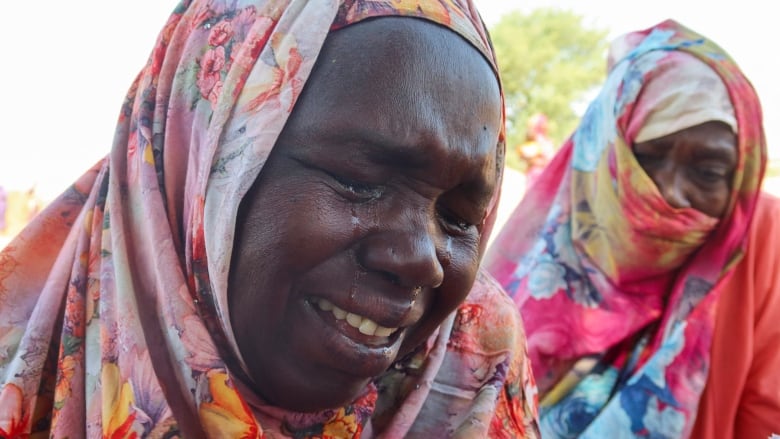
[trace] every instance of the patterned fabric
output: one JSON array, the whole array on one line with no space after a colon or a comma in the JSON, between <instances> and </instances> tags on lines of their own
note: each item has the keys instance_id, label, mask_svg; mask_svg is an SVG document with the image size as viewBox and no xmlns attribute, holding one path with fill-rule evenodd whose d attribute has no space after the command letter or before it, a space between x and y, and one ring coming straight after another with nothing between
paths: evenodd
<instances>
[{"instance_id":1,"label":"patterned fabric","mask_svg":"<svg viewBox=\"0 0 780 439\"><path fill-rule=\"evenodd\" d=\"M583 117L581 123L515 211L486 256L485 266L504 285L520 309L528 332L530 358L542 396L541 423L543 437L687 437L692 428L708 371L715 305L719 294L718 286L742 256L766 161L766 148L761 123L761 110L754 90L728 55L711 41L670 20L643 31L627 35L613 46L625 48L625 56L615 58L604 86ZM630 150L637 132L649 114L636 104L650 89L644 87L681 52L691 54L710 66L722 78L733 103L738 129L738 162L727 213L718 221L690 208L676 209L668 205Z\"/></svg>"},{"instance_id":2,"label":"patterned fabric","mask_svg":"<svg viewBox=\"0 0 780 439\"><path fill-rule=\"evenodd\" d=\"M264 405L258 397L243 390L238 359L227 310L227 277L239 202L256 179L298 97L329 31L372 17L393 15L423 18L447 27L469 41L493 64L492 52L482 23L470 2L456 0L270 1L183 0L168 20L146 65L130 89L120 115L112 151L50 205L0 253L0 437L48 434L53 437L305 437L342 438L378 435L387 430L389 438L424 430L440 437L471 429L505 438L536 434L534 385L525 356L525 342L516 310L508 306L499 287L482 275L468 300L414 356L371 386L349 406L314 414L290 413Z\"/></svg>"},{"instance_id":3,"label":"patterned fabric","mask_svg":"<svg viewBox=\"0 0 780 439\"><path fill-rule=\"evenodd\" d=\"M717 121L728 125L733 133L737 132L736 120L728 91L725 85L716 72L697 58L685 52L678 51L670 53L664 68L659 69L652 80L645 85L641 96L635 104L634 114L638 115L631 118L636 122L636 133L633 137L635 144L661 138L670 134L710 121ZM637 116L647 112L647 117ZM628 132L633 132L630 125Z\"/></svg>"}]
</instances>

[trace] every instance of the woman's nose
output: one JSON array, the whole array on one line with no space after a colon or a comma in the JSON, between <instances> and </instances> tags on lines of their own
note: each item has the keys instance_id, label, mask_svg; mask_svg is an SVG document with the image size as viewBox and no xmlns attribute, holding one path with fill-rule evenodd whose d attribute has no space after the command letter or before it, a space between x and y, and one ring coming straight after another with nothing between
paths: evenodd
<instances>
[{"instance_id":1,"label":"woman's nose","mask_svg":"<svg viewBox=\"0 0 780 439\"><path fill-rule=\"evenodd\" d=\"M382 272L395 283L408 287L438 287L443 282L444 274L444 268L437 249L437 243L438 226L430 222L417 219L410 221L407 217L406 221L401 220L395 221L383 230L379 230L363 238L358 251L358 261L366 270Z\"/></svg>"}]
</instances>

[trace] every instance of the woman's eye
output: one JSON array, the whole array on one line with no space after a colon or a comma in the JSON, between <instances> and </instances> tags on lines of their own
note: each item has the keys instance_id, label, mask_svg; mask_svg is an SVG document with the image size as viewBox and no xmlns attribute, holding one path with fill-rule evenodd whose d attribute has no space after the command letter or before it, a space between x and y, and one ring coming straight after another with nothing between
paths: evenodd
<instances>
[{"instance_id":1,"label":"woman's eye","mask_svg":"<svg viewBox=\"0 0 780 439\"><path fill-rule=\"evenodd\" d=\"M724 168L720 167L697 167L695 170L696 176L699 180L705 183L716 183L720 181L725 180L729 177L730 172Z\"/></svg>"},{"instance_id":2,"label":"woman's eye","mask_svg":"<svg viewBox=\"0 0 780 439\"><path fill-rule=\"evenodd\" d=\"M445 209L439 209L438 216L446 231L451 234L462 235L469 233L471 229L476 225L455 214L449 210Z\"/></svg>"},{"instance_id":3,"label":"woman's eye","mask_svg":"<svg viewBox=\"0 0 780 439\"><path fill-rule=\"evenodd\" d=\"M364 202L374 200L380 198L383 192L383 186L379 185L356 181L342 176L331 175L341 187L348 198L352 201Z\"/></svg>"}]
</instances>

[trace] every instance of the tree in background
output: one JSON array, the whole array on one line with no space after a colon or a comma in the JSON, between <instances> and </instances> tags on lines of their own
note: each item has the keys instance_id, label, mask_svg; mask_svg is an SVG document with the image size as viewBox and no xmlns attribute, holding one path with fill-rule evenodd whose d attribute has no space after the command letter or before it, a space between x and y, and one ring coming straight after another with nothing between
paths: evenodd
<instances>
[{"instance_id":1,"label":"tree in background","mask_svg":"<svg viewBox=\"0 0 780 439\"><path fill-rule=\"evenodd\" d=\"M575 108L576 104L584 104L590 93L597 89L606 76L607 30L591 28L584 25L582 16L570 11L551 8L540 8L525 14L519 10L505 14L490 30L503 82L507 111L507 165L524 172L524 165L512 151L526 139L527 122L532 115L540 113L547 115L549 135L557 147L575 128L580 116Z\"/></svg>"}]
</instances>

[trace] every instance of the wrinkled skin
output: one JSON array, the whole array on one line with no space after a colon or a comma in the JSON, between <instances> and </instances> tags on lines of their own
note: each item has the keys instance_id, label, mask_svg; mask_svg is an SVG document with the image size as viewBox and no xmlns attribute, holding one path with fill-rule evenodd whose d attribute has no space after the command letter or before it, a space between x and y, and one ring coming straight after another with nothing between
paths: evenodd
<instances>
[{"instance_id":1,"label":"wrinkled skin","mask_svg":"<svg viewBox=\"0 0 780 439\"><path fill-rule=\"evenodd\" d=\"M728 205L734 172L738 161L737 137L726 124L719 122L707 122L663 137L634 144L634 152L637 160L654 182L665 199L672 207L679 208L690 207L715 218L720 218L724 213Z\"/></svg>"},{"instance_id":2,"label":"wrinkled skin","mask_svg":"<svg viewBox=\"0 0 780 439\"><path fill-rule=\"evenodd\" d=\"M255 185L241 203L229 285L230 316L238 345L259 394L275 406L298 411L311 411L342 406L360 396L367 383L426 340L467 295L475 279L481 256L482 225L491 197L497 189L498 169L497 143L501 120L501 101L496 77L483 55L453 32L423 20L391 17L366 21L331 33L306 86ZM392 330L391 334L366 335L334 314L328 303Z\"/></svg>"}]
</instances>

